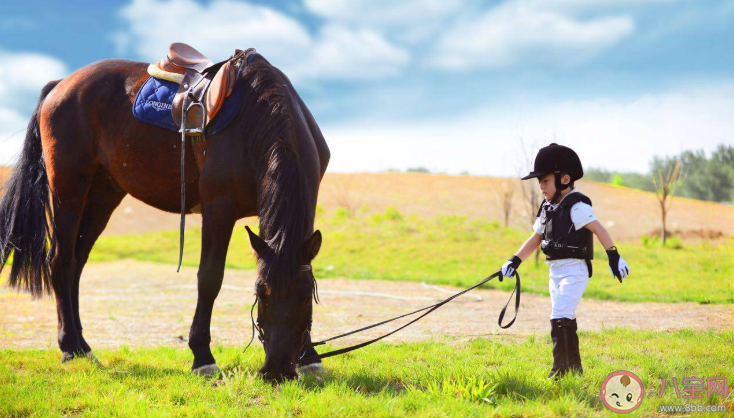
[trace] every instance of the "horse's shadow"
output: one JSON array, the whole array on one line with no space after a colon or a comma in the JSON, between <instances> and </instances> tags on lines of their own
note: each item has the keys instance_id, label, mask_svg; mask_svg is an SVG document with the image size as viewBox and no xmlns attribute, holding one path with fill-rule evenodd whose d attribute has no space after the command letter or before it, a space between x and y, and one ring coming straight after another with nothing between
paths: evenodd
<instances>
[{"instance_id":1,"label":"horse's shadow","mask_svg":"<svg viewBox=\"0 0 734 418\"><path fill-rule=\"evenodd\" d=\"M125 380L137 380L143 378L167 377L182 376L180 375L191 372L184 372L180 369L168 367L163 367L151 365L123 363L117 362L103 367L110 375L114 379L122 381Z\"/></svg>"},{"instance_id":2,"label":"horse's shadow","mask_svg":"<svg viewBox=\"0 0 734 418\"><path fill-rule=\"evenodd\" d=\"M342 384L354 391L364 395L377 394L384 394L397 395L405 391L405 384L398 380L362 373L355 373L347 375L336 375L332 373L328 373L324 375L310 375L304 376L299 379L299 383L305 390L314 391L318 391L331 384Z\"/></svg>"}]
</instances>

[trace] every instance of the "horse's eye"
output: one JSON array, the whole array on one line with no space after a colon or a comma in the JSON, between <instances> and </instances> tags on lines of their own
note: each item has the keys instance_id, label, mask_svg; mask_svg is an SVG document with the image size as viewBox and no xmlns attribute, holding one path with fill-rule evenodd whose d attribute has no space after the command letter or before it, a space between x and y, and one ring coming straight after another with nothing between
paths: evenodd
<instances>
[{"instance_id":1,"label":"horse's eye","mask_svg":"<svg viewBox=\"0 0 734 418\"><path fill-rule=\"evenodd\" d=\"M631 402L632 398L632 394L630 393L628 393L626 397L626 400L629 402Z\"/></svg>"}]
</instances>

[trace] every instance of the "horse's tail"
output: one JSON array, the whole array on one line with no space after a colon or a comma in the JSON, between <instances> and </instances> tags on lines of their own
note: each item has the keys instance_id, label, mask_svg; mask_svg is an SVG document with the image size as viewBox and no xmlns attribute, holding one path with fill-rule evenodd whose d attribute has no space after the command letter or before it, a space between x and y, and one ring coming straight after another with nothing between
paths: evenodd
<instances>
[{"instance_id":1,"label":"horse's tail","mask_svg":"<svg viewBox=\"0 0 734 418\"><path fill-rule=\"evenodd\" d=\"M39 113L45 98L60 80L50 82L43 88L37 106L32 115L26 133L26 137L20 157L14 168L10 177L3 186L4 193L0 201L0 273L5 266L11 253L13 258L9 281L9 285L16 289L26 291L37 297L50 292L50 257L55 247L55 234L53 214L51 208L48 179L44 160L39 127Z\"/></svg>"}]
</instances>

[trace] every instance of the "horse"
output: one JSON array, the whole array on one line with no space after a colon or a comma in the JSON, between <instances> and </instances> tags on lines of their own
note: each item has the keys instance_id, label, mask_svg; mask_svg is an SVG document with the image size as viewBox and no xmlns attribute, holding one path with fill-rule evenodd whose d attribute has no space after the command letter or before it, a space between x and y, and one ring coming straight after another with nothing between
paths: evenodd
<instances>
[{"instance_id":1,"label":"horse","mask_svg":"<svg viewBox=\"0 0 734 418\"><path fill-rule=\"evenodd\" d=\"M83 335L79 311L79 282L89 254L116 207L127 194L165 212L181 211L181 135L134 119L130 105L147 77L146 63L110 58L87 65L62 79L49 82L43 89L30 120L21 154L7 183L0 205L0 273L13 253L8 286L38 296L54 293L58 316L58 343L64 362L79 357L96 358ZM310 343L312 308L316 293L316 280L310 267L322 244L322 234L313 227L319 187L330 160L330 151L316 121L286 75L259 54L249 62L236 62L235 88L244 88L238 113L228 128L208 138L205 163L199 173L190 140L185 142L185 213L201 208L202 220L202 248L197 277L198 299L187 342L194 356L191 372L210 376L220 371L210 349L210 327L213 305L222 285L226 255L236 220L258 215L260 236L247 228L258 271L255 289L265 360L258 373L265 379L277 381L297 378L297 355L317 355Z\"/></svg>"}]
</instances>

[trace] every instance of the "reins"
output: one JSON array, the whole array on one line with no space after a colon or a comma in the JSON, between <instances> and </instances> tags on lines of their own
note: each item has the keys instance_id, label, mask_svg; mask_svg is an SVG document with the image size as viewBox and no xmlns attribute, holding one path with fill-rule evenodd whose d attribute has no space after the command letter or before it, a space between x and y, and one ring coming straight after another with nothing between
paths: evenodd
<instances>
[{"instance_id":1,"label":"reins","mask_svg":"<svg viewBox=\"0 0 734 418\"><path fill-rule=\"evenodd\" d=\"M339 335L317 342L311 342L310 347L315 347L348 336L353 335L424 311L424 313L400 327L388 333L376 338L364 342L340 349L325 353L298 359L297 364L310 364L322 359L343 354L365 347L390 336L415 323L444 305L493 279L499 277L500 283L503 277L500 270L475 284L435 304L389 319ZM513 325L517 317L520 304L521 285L519 273L515 272L516 284L507 302L501 311L498 320L498 324L501 328L506 329ZM515 311L514 316L510 322L505 325L502 324L507 309L512 299L515 294ZM258 331L259 337L262 343L262 331L260 327L256 325L254 318L254 307L257 302L257 298L251 310L251 317L253 329L252 337L250 342L244 350L248 349L254 339L256 328ZM310 346L307 345L300 350L303 352Z\"/></svg>"}]
</instances>

